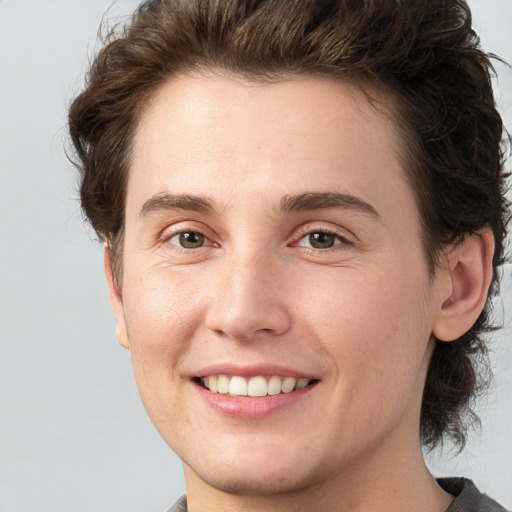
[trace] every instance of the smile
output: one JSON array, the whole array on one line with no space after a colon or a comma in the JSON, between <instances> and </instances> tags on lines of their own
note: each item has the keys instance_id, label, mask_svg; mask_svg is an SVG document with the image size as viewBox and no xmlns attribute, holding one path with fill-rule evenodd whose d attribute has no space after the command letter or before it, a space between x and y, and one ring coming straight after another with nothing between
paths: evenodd
<instances>
[{"instance_id":1,"label":"smile","mask_svg":"<svg viewBox=\"0 0 512 512\"><path fill-rule=\"evenodd\" d=\"M201 377L199 380L202 386L213 393L233 396L248 397L263 397L289 393L303 389L314 382L314 379L306 378L283 377L275 375L270 377L257 376L246 378L241 376L233 375L220 374Z\"/></svg>"}]
</instances>

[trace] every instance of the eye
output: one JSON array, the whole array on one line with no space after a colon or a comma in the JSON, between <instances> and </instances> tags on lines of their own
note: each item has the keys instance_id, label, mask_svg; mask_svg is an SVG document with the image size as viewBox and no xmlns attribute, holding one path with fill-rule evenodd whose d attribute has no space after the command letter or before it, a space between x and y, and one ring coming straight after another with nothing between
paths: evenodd
<instances>
[{"instance_id":1,"label":"eye","mask_svg":"<svg viewBox=\"0 0 512 512\"><path fill-rule=\"evenodd\" d=\"M337 235L336 234L324 231L319 231L310 233L305 236L299 241L297 245L303 247L310 247L316 249L328 249L340 244L344 242L344 239Z\"/></svg>"},{"instance_id":2,"label":"eye","mask_svg":"<svg viewBox=\"0 0 512 512\"><path fill-rule=\"evenodd\" d=\"M169 243L180 246L185 249L195 249L201 247L205 244L206 238L202 233L195 231L187 231L185 232L177 233L169 239Z\"/></svg>"}]
</instances>

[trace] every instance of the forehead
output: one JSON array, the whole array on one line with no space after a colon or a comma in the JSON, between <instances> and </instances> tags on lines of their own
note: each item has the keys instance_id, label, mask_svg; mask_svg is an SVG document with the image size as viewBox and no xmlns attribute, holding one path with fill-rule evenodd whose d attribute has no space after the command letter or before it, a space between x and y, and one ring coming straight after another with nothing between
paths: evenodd
<instances>
[{"instance_id":1,"label":"forehead","mask_svg":"<svg viewBox=\"0 0 512 512\"><path fill-rule=\"evenodd\" d=\"M396 147L394 136L395 124L392 119L393 106L390 98L378 90L324 78L296 78L274 82L251 82L233 76L211 75L193 75L173 78L165 83L154 93L143 112L136 133L136 145L141 151L146 143L155 144L165 138L167 143L173 143L180 146L185 142L203 143L205 136L220 149L243 145L252 148L264 144L274 148L286 140L289 146L307 136L312 140L317 137L325 141L325 147L332 142L343 143L341 136L348 143L367 138L369 144L372 137L387 132L391 146ZM342 125L350 126L350 130L340 134L338 140L333 129L339 129ZM326 132L331 132L333 136L325 138ZM315 145L321 144L321 140L316 140Z\"/></svg>"},{"instance_id":2,"label":"forehead","mask_svg":"<svg viewBox=\"0 0 512 512\"><path fill-rule=\"evenodd\" d=\"M183 193L217 196L221 203L234 198L262 194L270 201L279 202L283 196L318 191L335 191L364 197L378 204L384 187L396 202L402 202L402 208L414 209L409 188L404 179L396 128L391 116L391 102L377 92L372 92L373 101L356 86L321 78L300 78L273 83L249 82L219 75L178 77L168 81L154 94L141 117L135 136L128 186L128 203L136 202L139 208L148 197L163 192Z\"/></svg>"}]
</instances>

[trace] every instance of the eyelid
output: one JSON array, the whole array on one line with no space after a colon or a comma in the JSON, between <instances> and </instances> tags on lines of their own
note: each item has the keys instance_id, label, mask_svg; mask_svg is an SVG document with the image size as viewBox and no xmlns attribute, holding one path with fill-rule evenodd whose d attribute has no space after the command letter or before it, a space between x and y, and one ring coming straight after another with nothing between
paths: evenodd
<instances>
[{"instance_id":1,"label":"eyelid","mask_svg":"<svg viewBox=\"0 0 512 512\"><path fill-rule=\"evenodd\" d=\"M325 234L333 237L337 240L336 241L332 247L345 243L349 243L345 238L340 236L336 233L331 232L327 231L323 231L317 230L318 231L313 231L303 236L298 240L297 245L301 247L305 247L301 244L301 242L306 240L314 234ZM322 250L325 250L330 248L326 248Z\"/></svg>"},{"instance_id":2,"label":"eyelid","mask_svg":"<svg viewBox=\"0 0 512 512\"><path fill-rule=\"evenodd\" d=\"M297 234L293 237L294 241L291 245L296 245L300 240L309 235L315 233L324 233L332 235L340 239L344 243L348 245L356 243L357 237L346 229L320 225L315 222L311 222L301 225L297 230Z\"/></svg>"},{"instance_id":3,"label":"eyelid","mask_svg":"<svg viewBox=\"0 0 512 512\"><path fill-rule=\"evenodd\" d=\"M159 237L160 244L169 244L180 250L189 251L192 249L186 249L175 243L170 243L171 239L181 234L189 232L193 232L203 235L206 241L205 245L199 247L198 249L209 246L213 246L217 245L214 241L215 236L212 231L196 221L180 221L170 226L166 227L161 233Z\"/></svg>"},{"instance_id":4,"label":"eyelid","mask_svg":"<svg viewBox=\"0 0 512 512\"><path fill-rule=\"evenodd\" d=\"M214 231L200 222L193 220L181 220L163 229L158 237L158 242L162 244L169 244L178 250L187 251L191 251L191 249L186 249L175 243L170 243L170 239L180 234L188 232L195 232L200 234L206 238L206 244L198 248L221 246L216 240L218 237ZM295 235L291 235L292 241L290 246L297 246L300 241L307 236L313 233L326 233L336 237L343 243L334 245L331 249L333 249L339 245L354 245L357 241L357 237L351 232L344 228L327 226L318 222L307 222L296 228ZM309 248L313 250L327 251L330 249L319 249ZM308 249L306 246L302 248Z\"/></svg>"},{"instance_id":5,"label":"eyelid","mask_svg":"<svg viewBox=\"0 0 512 512\"><path fill-rule=\"evenodd\" d=\"M191 250L194 249L198 249L203 247L208 244L207 242L209 241L207 237L201 233L200 232L188 230L188 231L177 232L167 239L167 243L171 243L172 245L176 246L181 249ZM171 241L174 239L178 237L178 238L187 233L194 233L201 236L203 239L202 241L203 243L197 247L190 248L184 247L178 242L176 243Z\"/></svg>"},{"instance_id":6,"label":"eyelid","mask_svg":"<svg viewBox=\"0 0 512 512\"><path fill-rule=\"evenodd\" d=\"M331 233L326 231L319 231L317 230L305 235L296 242L294 246L299 249L310 254L324 255L342 252L353 246L354 244L347 239L335 233ZM312 240L310 240L310 236L315 233L322 233L334 237L333 244L326 247L315 247Z\"/></svg>"}]
</instances>

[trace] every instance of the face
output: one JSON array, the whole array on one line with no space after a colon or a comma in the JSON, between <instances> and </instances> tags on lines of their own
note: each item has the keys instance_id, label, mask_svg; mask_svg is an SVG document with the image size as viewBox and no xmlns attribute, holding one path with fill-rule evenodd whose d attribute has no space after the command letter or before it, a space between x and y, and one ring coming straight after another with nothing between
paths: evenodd
<instances>
[{"instance_id":1,"label":"face","mask_svg":"<svg viewBox=\"0 0 512 512\"><path fill-rule=\"evenodd\" d=\"M165 84L153 97L136 130L127 193L122 299L112 292L120 342L130 348L137 385L146 408L160 434L184 461L187 475L215 488L256 494L281 492L335 479L375 461L398 456L418 443L421 395L431 348L430 340L442 292L440 284L430 283L421 244L418 212L401 164L397 136L389 117L371 107L364 94L349 86L320 79L300 79L271 84L245 83L225 77L182 77Z\"/></svg>"}]
</instances>

